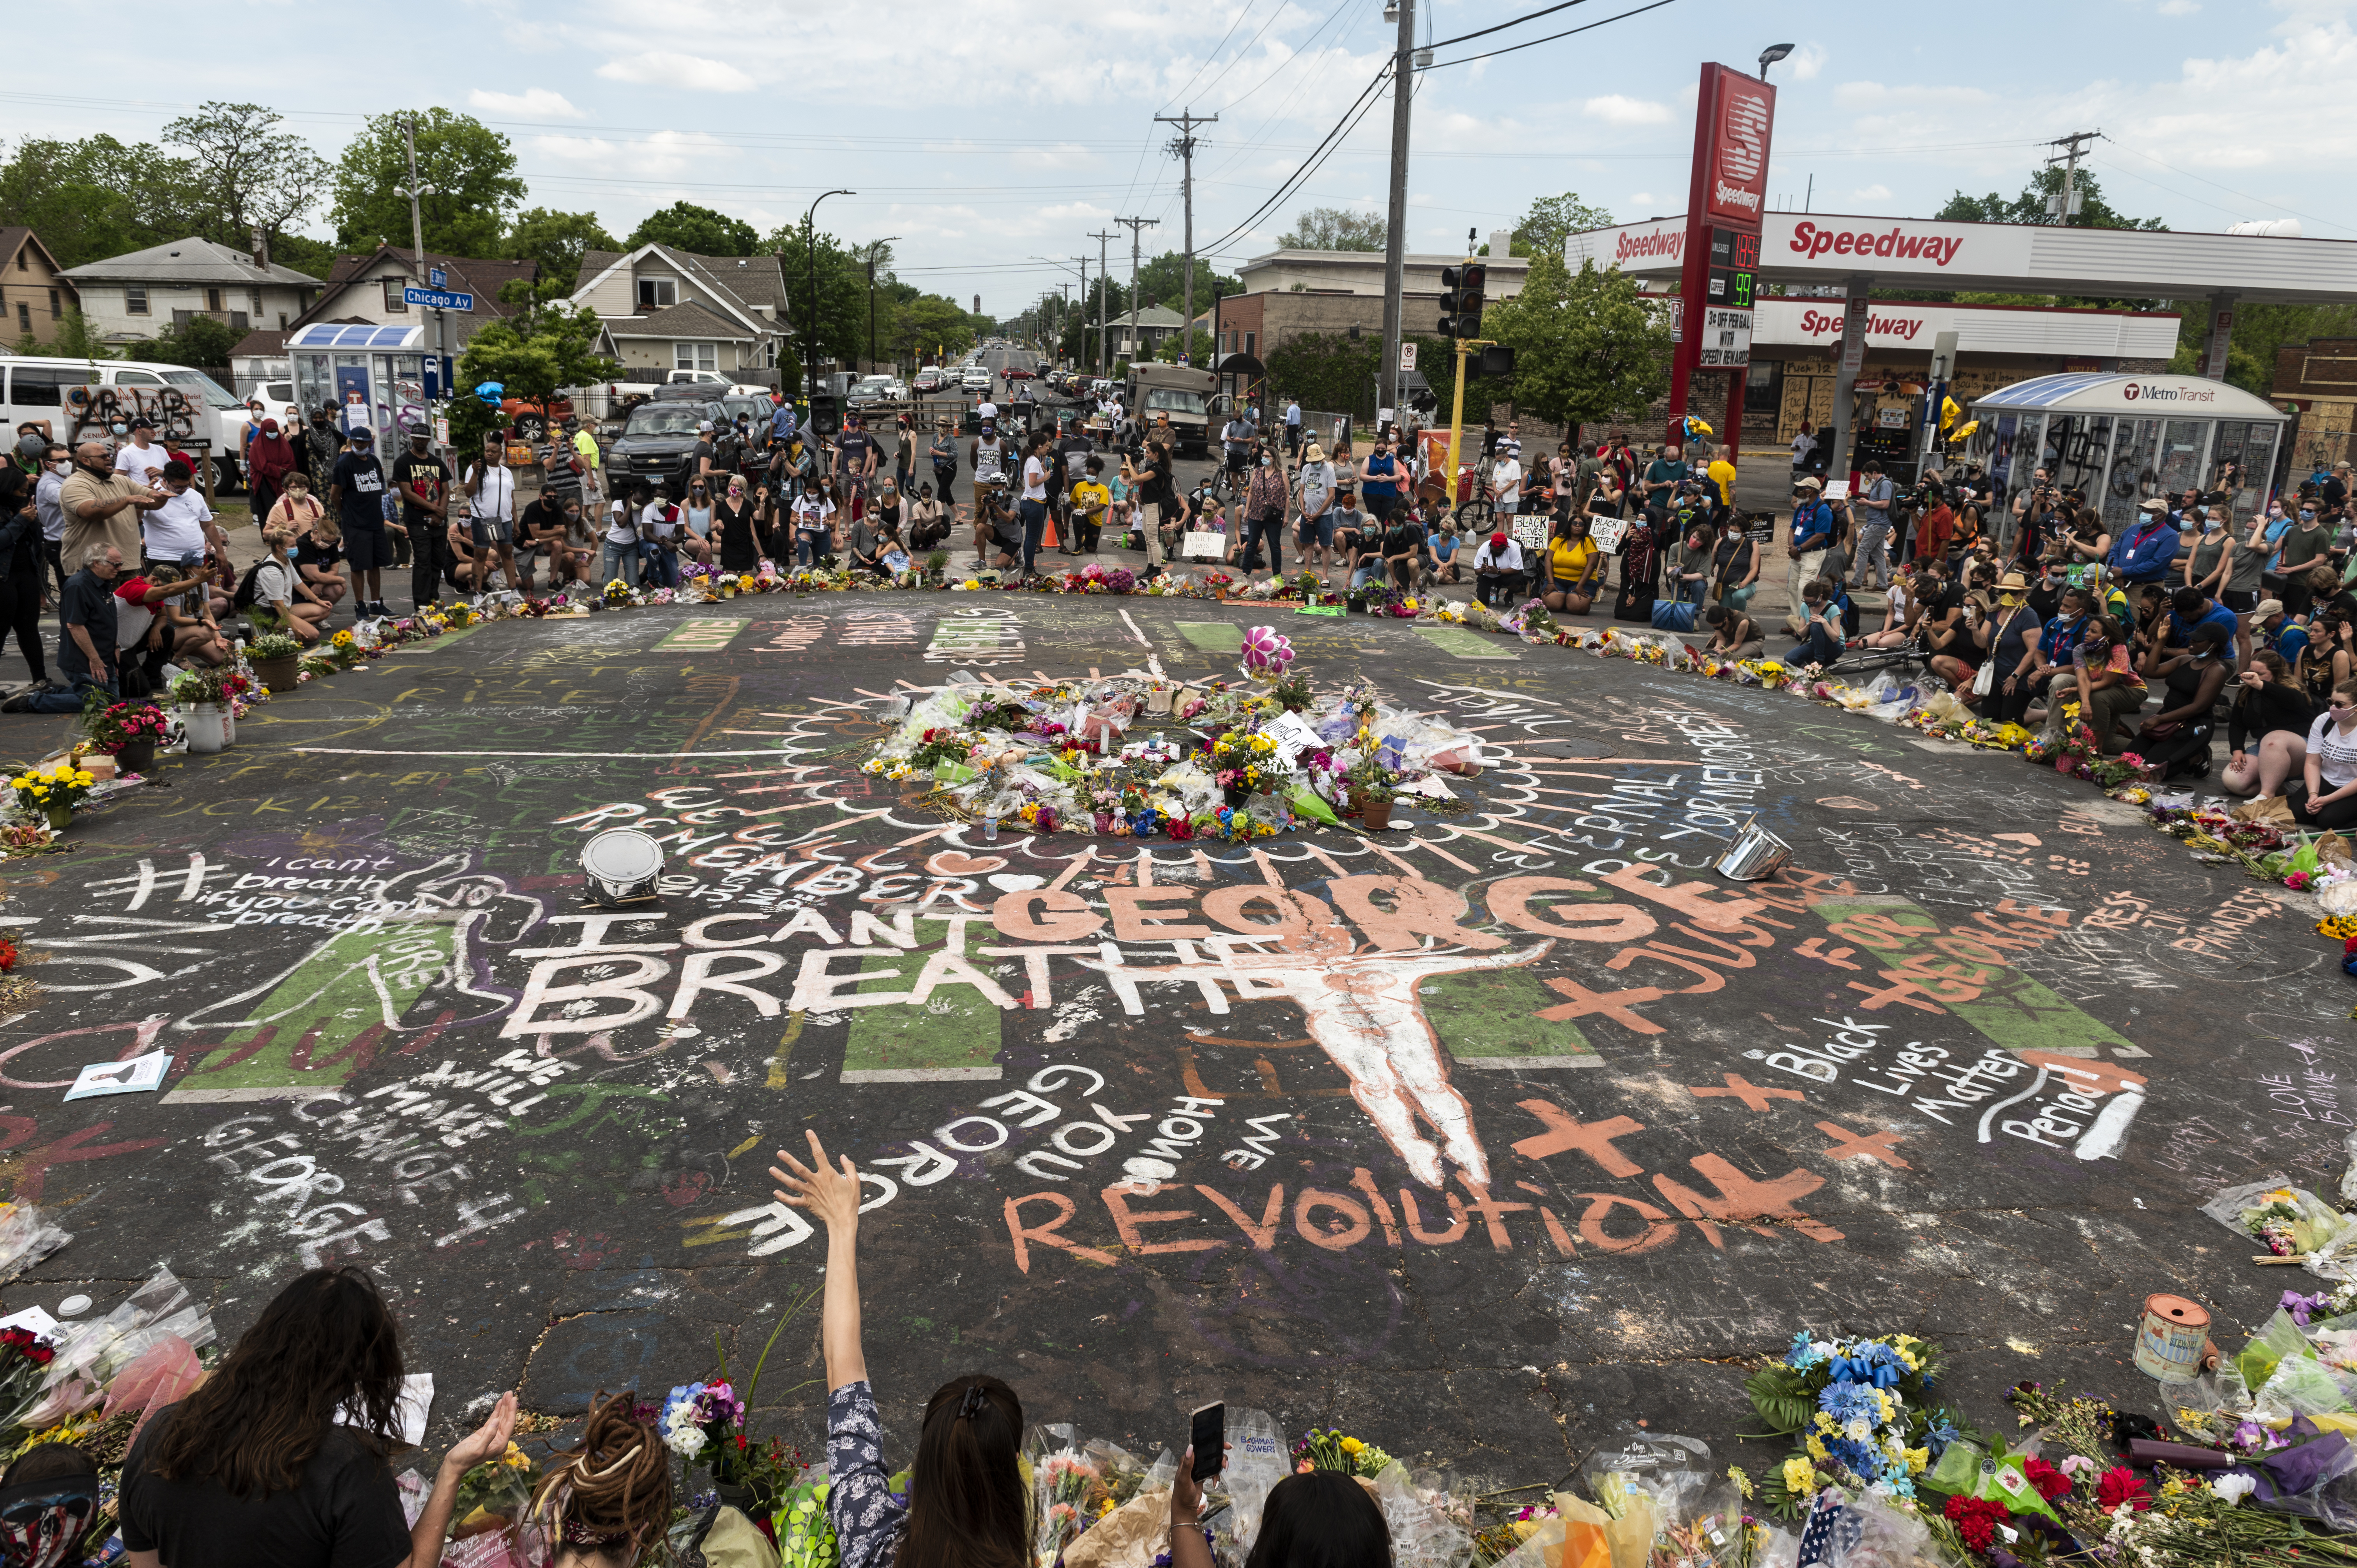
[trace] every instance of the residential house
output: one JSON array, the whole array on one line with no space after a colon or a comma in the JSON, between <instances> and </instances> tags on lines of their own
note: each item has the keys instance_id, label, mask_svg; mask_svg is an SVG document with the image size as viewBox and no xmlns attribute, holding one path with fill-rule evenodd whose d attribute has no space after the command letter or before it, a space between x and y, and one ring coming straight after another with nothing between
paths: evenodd
<instances>
[{"instance_id":1,"label":"residential house","mask_svg":"<svg viewBox=\"0 0 2357 1568\"><path fill-rule=\"evenodd\" d=\"M584 254L572 304L591 307L604 324L627 381L662 381L672 370L717 371L738 381L776 385L779 349L792 332L782 266L776 256L719 257L696 254L658 242L624 252L589 251Z\"/></svg>"},{"instance_id":2,"label":"residential house","mask_svg":"<svg viewBox=\"0 0 2357 1568\"><path fill-rule=\"evenodd\" d=\"M0 226L0 338L14 345L27 338L43 346L54 341L67 308L79 308L79 295L73 285L62 277L54 258L30 228Z\"/></svg>"},{"instance_id":3,"label":"residential house","mask_svg":"<svg viewBox=\"0 0 2357 1568\"><path fill-rule=\"evenodd\" d=\"M535 260L468 258L426 252L422 270L411 251L381 244L372 253L338 256L319 298L288 329L330 321L401 327L423 325L428 328L427 344L433 346L436 314L432 307L411 305L404 298L406 287L439 287L473 295L472 311L447 313L450 353L457 355L482 325L520 313L522 306L503 303L499 295L511 281L537 281L539 267ZM439 270L445 282L435 285L431 275Z\"/></svg>"},{"instance_id":4,"label":"residential house","mask_svg":"<svg viewBox=\"0 0 2357 1568\"><path fill-rule=\"evenodd\" d=\"M91 331L106 342L122 343L151 338L198 316L211 317L242 335L260 326L283 330L309 306L321 285L318 279L229 246L192 237L64 270L58 274L78 291L81 310Z\"/></svg>"},{"instance_id":5,"label":"residential house","mask_svg":"<svg viewBox=\"0 0 2357 1568\"><path fill-rule=\"evenodd\" d=\"M1110 317L1106 323L1110 350L1114 360L1134 362L1152 358L1165 340L1180 332L1186 322L1178 311L1157 305L1146 305L1135 313L1133 336L1133 315L1126 311Z\"/></svg>"},{"instance_id":6,"label":"residential house","mask_svg":"<svg viewBox=\"0 0 2357 1568\"><path fill-rule=\"evenodd\" d=\"M250 333L232 349L230 366L233 388L242 391L257 383L287 381L291 375L291 360L287 345L291 333L273 330L257 330Z\"/></svg>"}]
</instances>

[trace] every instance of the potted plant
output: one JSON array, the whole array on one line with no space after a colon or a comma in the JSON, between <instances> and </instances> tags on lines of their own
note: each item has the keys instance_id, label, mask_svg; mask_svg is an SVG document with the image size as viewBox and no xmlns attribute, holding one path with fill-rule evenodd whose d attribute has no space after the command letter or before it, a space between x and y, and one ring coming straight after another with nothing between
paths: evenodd
<instances>
[{"instance_id":1,"label":"potted plant","mask_svg":"<svg viewBox=\"0 0 2357 1568\"><path fill-rule=\"evenodd\" d=\"M297 684L301 648L295 638L285 632L271 632L256 638L248 645L247 653L256 677L274 694L290 691Z\"/></svg>"},{"instance_id":2,"label":"potted plant","mask_svg":"<svg viewBox=\"0 0 2357 1568\"><path fill-rule=\"evenodd\" d=\"M1381 831L1389 827L1395 792L1390 776L1370 758L1356 765L1349 774L1352 801L1361 808L1363 825L1369 831Z\"/></svg>"},{"instance_id":3,"label":"potted plant","mask_svg":"<svg viewBox=\"0 0 2357 1568\"><path fill-rule=\"evenodd\" d=\"M926 578L931 585L938 587L943 580L950 559L950 553L946 549L937 548L928 553L924 561L924 568Z\"/></svg>"},{"instance_id":4,"label":"potted plant","mask_svg":"<svg viewBox=\"0 0 2357 1568\"><path fill-rule=\"evenodd\" d=\"M70 822L74 808L89 796L95 780L90 773L78 768L70 757L41 768L31 768L11 779L9 784L20 809L29 814L44 818L53 831L62 832Z\"/></svg>"},{"instance_id":5,"label":"potted plant","mask_svg":"<svg viewBox=\"0 0 2357 1568\"><path fill-rule=\"evenodd\" d=\"M219 753L229 744L220 671L211 669L188 670L173 680L168 694L179 710L188 739L188 749L191 755Z\"/></svg>"},{"instance_id":6,"label":"potted plant","mask_svg":"<svg viewBox=\"0 0 2357 1568\"><path fill-rule=\"evenodd\" d=\"M140 773L153 765L156 746L168 725L163 712L145 701L109 702L103 688L91 686L86 693L81 725L93 747L112 755L119 769Z\"/></svg>"}]
</instances>

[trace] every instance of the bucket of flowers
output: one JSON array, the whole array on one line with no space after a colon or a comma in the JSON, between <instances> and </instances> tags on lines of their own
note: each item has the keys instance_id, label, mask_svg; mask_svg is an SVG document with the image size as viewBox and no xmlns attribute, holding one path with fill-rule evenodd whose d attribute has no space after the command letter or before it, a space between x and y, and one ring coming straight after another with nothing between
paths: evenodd
<instances>
[{"instance_id":1,"label":"bucket of flowers","mask_svg":"<svg viewBox=\"0 0 2357 1568\"><path fill-rule=\"evenodd\" d=\"M102 687L89 687L82 719L83 729L94 746L113 756L119 769L135 774L153 765L156 748L168 727L166 715L150 703L140 701L108 703Z\"/></svg>"},{"instance_id":2,"label":"bucket of flowers","mask_svg":"<svg viewBox=\"0 0 2357 1568\"><path fill-rule=\"evenodd\" d=\"M89 797L96 781L91 773L75 766L69 758L43 767L30 768L10 779L9 785L20 811L28 816L45 820L53 831L63 832L70 823L75 808Z\"/></svg>"}]
</instances>

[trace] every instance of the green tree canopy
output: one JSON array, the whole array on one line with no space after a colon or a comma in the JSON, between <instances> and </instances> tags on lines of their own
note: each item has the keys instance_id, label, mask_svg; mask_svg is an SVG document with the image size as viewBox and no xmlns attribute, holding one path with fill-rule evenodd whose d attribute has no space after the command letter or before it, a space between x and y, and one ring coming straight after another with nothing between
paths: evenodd
<instances>
[{"instance_id":1,"label":"green tree canopy","mask_svg":"<svg viewBox=\"0 0 2357 1568\"><path fill-rule=\"evenodd\" d=\"M1140 299L1177 311L1183 308L1185 279L1185 256L1178 252L1171 250L1141 263L1136 285ZM1209 309L1215 299L1243 294L1242 283L1234 276L1217 274L1201 257L1197 258L1194 275L1194 306L1198 314ZM1381 249L1380 237L1374 248ZM1117 284L1126 284L1116 275Z\"/></svg>"},{"instance_id":2,"label":"green tree canopy","mask_svg":"<svg viewBox=\"0 0 2357 1568\"><path fill-rule=\"evenodd\" d=\"M419 202L424 241L428 251L486 259L500 255L510 216L526 195L524 182L513 175L517 161L507 138L472 117L437 107L416 115L392 113L369 116L365 128L345 149L335 168L331 216L339 245L348 251L371 249L382 242L406 248L413 239L409 202L394 189L409 183L404 122L414 118L418 178L432 189Z\"/></svg>"},{"instance_id":3,"label":"green tree canopy","mask_svg":"<svg viewBox=\"0 0 2357 1568\"><path fill-rule=\"evenodd\" d=\"M831 234L817 234L814 239L801 226L787 226L761 240L759 250L781 257L798 347L804 358L849 364L860 356L866 337L868 294L864 250L856 253ZM815 349L812 345L813 248L815 252L817 326Z\"/></svg>"},{"instance_id":4,"label":"green tree canopy","mask_svg":"<svg viewBox=\"0 0 2357 1568\"><path fill-rule=\"evenodd\" d=\"M1937 220L1993 222L2159 231L2167 227L2159 218L2134 219L2117 212L2103 197L2099 182L2092 173L2083 168L2075 176L2074 189L2082 208L2078 216L2057 215L2047 210L2049 199L2061 195L2064 169L2050 166L2035 170L2024 189L2010 200L1995 192L1974 198L1958 189L1934 216Z\"/></svg>"},{"instance_id":5,"label":"green tree canopy","mask_svg":"<svg viewBox=\"0 0 2357 1568\"><path fill-rule=\"evenodd\" d=\"M257 227L273 238L312 209L326 191L331 168L301 136L276 129L283 116L259 104L210 101L200 105L197 113L175 119L163 129L166 143L185 148L197 196L208 210L203 237L244 248Z\"/></svg>"},{"instance_id":6,"label":"green tree canopy","mask_svg":"<svg viewBox=\"0 0 2357 1568\"><path fill-rule=\"evenodd\" d=\"M619 251L625 247L604 230L595 212L567 212L537 206L520 214L506 237L502 254L511 258L537 260L542 280L558 282L566 295L578 286L578 273L582 255L588 250Z\"/></svg>"},{"instance_id":7,"label":"green tree canopy","mask_svg":"<svg viewBox=\"0 0 2357 1568\"><path fill-rule=\"evenodd\" d=\"M458 365L458 385L468 389L489 381L502 383L508 396L545 401L561 389L608 379L618 374L621 367L596 351L601 325L593 311L552 302L533 303L517 316L485 323L470 339ZM464 452L489 427L477 400L461 396L452 403L454 446Z\"/></svg>"},{"instance_id":8,"label":"green tree canopy","mask_svg":"<svg viewBox=\"0 0 2357 1568\"><path fill-rule=\"evenodd\" d=\"M209 316L192 314L187 321L167 329L154 338L129 346L124 356L135 360L145 360L204 369L224 369L230 365L231 351L242 334Z\"/></svg>"},{"instance_id":9,"label":"green tree canopy","mask_svg":"<svg viewBox=\"0 0 2357 1568\"><path fill-rule=\"evenodd\" d=\"M974 333L968 314L954 301L938 295L921 295L898 306L889 326L884 329L887 346L900 359L909 362L938 353L952 359L963 355L974 343Z\"/></svg>"},{"instance_id":10,"label":"green tree canopy","mask_svg":"<svg viewBox=\"0 0 2357 1568\"><path fill-rule=\"evenodd\" d=\"M1384 216L1330 207L1320 207L1301 210L1293 228L1276 241L1280 248L1335 251L1384 251L1387 242L1388 223Z\"/></svg>"},{"instance_id":11,"label":"green tree canopy","mask_svg":"<svg viewBox=\"0 0 2357 1568\"><path fill-rule=\"evenodd\" d=\"M78 141L26 137L0 166L0 223L33 227L62 267L69 268L204 231L210 210L199 191L194 166L150 144L126 145L102 134Z\"/></svg>"},{"instance_id":12,"label":"green tree canopy","mask_svg":"<svg viewBox=\"0 0 2357 1568\"><path fill-rule=\"evenodd\" d=\"M1668 387L1672 341L1665 318L1639 297L1633 278L1616 269L1599 270L1586 261L1577 275L1568 273L1558 249L1536 251L1521 293L1489 308L1484 317L1485 334L1516 351L1515 372L1508 391L1513 403L1551 423L1568 424L1640 412Z\"/></svg>"},{"instance_id":13,"label":"green tree canopy","mask_svg":"<svg viewBox=\"0 0 2357 1568\"><path fill-rule=\"evenodd\" d=\"M629 236L625 248L633 249L647 243L662 243L694 253L718 256L751 256L759 242L759 232L750 223L683 199L647 217Z\"/></svg>"},{"instance_id":14,"label":"green tree canopy","mask_svg":"<svg viewBox=\"0 0 2357 1568\"><path fill-rule=\"evenodd\" d=\"M1585 204L1576 193L1566 192L1561 195L1534 199L1530 209L1512 231L1510 252L1515 257L1534 256L1544 251L1561 256L1566 237L1572 233L1611 227L1615 221L1608 209ZM1480 253L1489 253L1486 244Z\"/></svg>"}]
</instances>

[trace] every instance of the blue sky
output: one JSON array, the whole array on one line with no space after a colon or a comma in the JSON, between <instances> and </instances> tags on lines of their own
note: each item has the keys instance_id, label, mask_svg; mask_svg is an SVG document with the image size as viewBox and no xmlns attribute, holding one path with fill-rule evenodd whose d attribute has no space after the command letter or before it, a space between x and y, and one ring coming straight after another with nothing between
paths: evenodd
<instances>
[{"instance_id":1,"label":"blue sky","mask_svg":"<svg viewBox=\"0 0 2357 1568\"><path fill-rule=\"evenodd\" d=\"M262 100L332 158L364 113L442 103L493 122L514 142L533 204L597 211L618 236L650 210L683 198L735 212L767 231L834 186L822 226L856 242L889 235L907 280L1011 314L1070 274L1039 257L1078 257L1118 215L1156 218L1146 253L1179 245L1178 172L1155 113L1220 113L1197 156L1197 238L1225 267L1270 245L1302 206L1382 209L1390 126L1388 92L1302 188L1255 224L1244 221L1336 124L1382 63L1393 34L1374 0L1124 0L1062 7L986 0L818 7L802 0L565 5L453 0L411 28L382 14L231 0L175 38L167 61L108 81L123 96L94 98L69 73L52 96L20 74L0 102L0 134L154 136L166 121L205 98ZM1424 77L1415 113L1411 249L1437 252L1512 222L1534 197L1571 190L1626 220L1683 209L1698 62L1712 57L1746 69L1765 44L1790 40L1799 51L1770 72L1781 91L1770 186L1775 203L1842 213L1923 217L1956 189L2018 191L2053 136L2101 128L2092 165L2115 206L2188 230L2296 216L2309 237L2356 238L2357 130L2330 83L2357 74L2357 0L2079 0L2061 5L2011 0L1946 9L1840 3L1793 8L1783 22L1717 0L1675 0L1643 16ZM48 5L14 20L23 59L78 58L91 44L87 16ZM1643 0L1583 0L1531 24L1437 51L1442 62L1630 12ZM1431 36L1442 41L1539 9L1553 0L1426 0Z\"/></svg>"}]
</instances>

